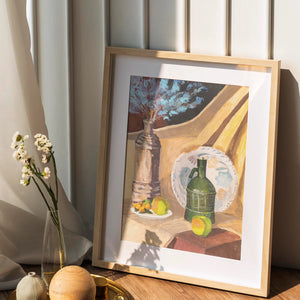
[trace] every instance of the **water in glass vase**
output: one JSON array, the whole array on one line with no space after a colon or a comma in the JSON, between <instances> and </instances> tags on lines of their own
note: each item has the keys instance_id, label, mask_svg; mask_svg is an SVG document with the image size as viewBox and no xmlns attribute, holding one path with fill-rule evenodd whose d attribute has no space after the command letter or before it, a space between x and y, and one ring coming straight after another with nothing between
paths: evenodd
<instances>
[{"instance_id":1,"label":"water in glass vase","mask_svg":"<svg viewBox=\"0 0 300 300\"><path fill-rule=\"evenodd\" d=\"M63 233L60 215L58 210L48 210L46 220L44 232L43 247L41 270L42 277L48 289L52 278L56 272L65 266L66 260L66 251Z\"/></svg>"}]
</instances>

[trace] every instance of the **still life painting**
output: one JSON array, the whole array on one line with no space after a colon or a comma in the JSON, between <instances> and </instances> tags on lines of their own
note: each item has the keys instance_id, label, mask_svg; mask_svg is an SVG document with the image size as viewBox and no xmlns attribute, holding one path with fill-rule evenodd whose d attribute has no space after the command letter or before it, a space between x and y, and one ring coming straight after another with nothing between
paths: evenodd
<instances>
[{"instance_id":1,"label":"still life painting","mask_svg":"<svg viewBox=\"0 0 300 300\"><path fill-rule=\"evenodd\" d=\"M123 200L122 240L138 243L144 243L154 246L221 257L229 259L240 260L241 256L243 201L247 132L247 126L249 87L223 84L130 75L129 91L126 158ZM149 237L145 242L145 236Z\"/></svg>"},{"instance_id":2,"label":"still life painting","mask_svg":"<svg viewBox=\"0 0 300 300\"><path fill-rule=\"evenodd\" d=\"M93 265L120 271L267 297L270 285L270 261L275 172L280 62L273 60L257 60L229 57L205 56L198 54L110 47L106 49L103 87L101 127L95 213Z\"/></svg>"}]
</instances>

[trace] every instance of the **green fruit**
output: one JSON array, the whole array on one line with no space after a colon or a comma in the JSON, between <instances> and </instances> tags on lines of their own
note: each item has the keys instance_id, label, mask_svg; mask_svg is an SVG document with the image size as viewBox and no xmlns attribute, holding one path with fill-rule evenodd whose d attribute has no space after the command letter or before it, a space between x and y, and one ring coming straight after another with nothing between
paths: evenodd
<instances>
[{"instance_id":1,"label":"green fruit","mask_svg":"<svg viewBox=\"0 0 300 300\"><path fill-rule=\"evenodd\" d=\"M192 222L192 229L195 234L199 236L203 236L206 237L212 230L212 223L209 217L197 215L193 217Z\"/></svg>"},{"instance_id":2,"label":"green fruit","mask_svg":"<svg viewBox=\"0 0 300 300\"><path fill-rule=\"evenodd\" d=\"M162 196L157 196L153 199L152 204L152 210L155 214L159 215L163 215L167 214L167 213L170 208L170 206L167 200Z\"/></svg>"}]
</instances>

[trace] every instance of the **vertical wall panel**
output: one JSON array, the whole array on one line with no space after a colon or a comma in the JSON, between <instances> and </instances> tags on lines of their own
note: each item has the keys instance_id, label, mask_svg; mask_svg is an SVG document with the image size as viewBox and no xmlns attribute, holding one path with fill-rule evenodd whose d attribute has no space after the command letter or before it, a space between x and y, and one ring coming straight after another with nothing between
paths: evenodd
<instances>
[{"instance_id":1,"label":"vertical wall panel","mask_svg":"<svg viewBox=\"0 0 300 300\"><path fill-rule=\"evenodd\" d=\"M110 42L111 46L131 47L142 48L146 48L147 43L146 30L146 0L110 0Z\"/></svg>"},{"instance_id":2,"label":"vertical wall panel","mask_svg":"<svg viewBox=\"0 0 300 300\"><path fill-rule=\"evenodd\" d=\"M270 0L232 0L231 5L232 9L231 14L231 55L241 57L258 58L265 59L269 57L270 49Z\"/></svg>"},{"instance_id":3,"label":"vertical wall panel","mask_svg":"<svg viewBox=\"0 0 300 300\"><path fill-rule=\"evenodd\" d=\"M162 1L158 0L149 0L149 47L152 49L168 50L172 50L182 52L186 50L186 0L166 0Z\"/></svg>"},{"instance_id":4,"label":"vertical wall panel","mask_svg":"<svg viewBox=\"0 0 300 300\"><path fill-rule=\"evenodd\" d=\"M68 0L39 0L37 3L37 24L38 28L37 32L38 64L38 78L42 100L44 108L46 121L50 138L53 142L55 146L55 153L57 161L59 177L67 195L70 199L71 192L70 173L70 127L69 94L70 90L69 69L69 55L68 32Z\"/></svg>"},{"instance_id":5,"label":"vertical wall panel","mask_svg":"<svg viewBox=\"0 0 300 300\"><path fill-rule=\"evenodd\" d=\"M106 13L105 0L96 0L82 1L73 1L73 66L73 143L74 159L72 162L75 166L75 171L73 180L74 184L74 192L76 208L87 224L91 230L93 228L94 210L96 195L96 187L99 146L102 86L104 58L104 54L106 42Z\"/></svg>"},{"instance_id":6,"label":"vertical wall panel","mask_svg":"<svg viewBox=\"0 0 300 300\"><path fill-rule=\"evenodd\" d=\"M300 221L300 202L299 198L300 192L300 98L299 90L300 74L300 38L299 34L300 22L300 1L296 0L274 0L274 47L273 51L275 59L280 59L282 68L281 73L280 100L279 109L277 167L276 180L274 218L273 251L273 262L278 265L286 266L296 268L300 268L300 241L299 237Z\"/></svg>"},{"instance_id":7,"label":"vertical wall panel","mask_svg":"<svg viewBox=\"0 0 300 300\"><path fill-rule=\"evenodd\" d=\"M228 19L228 0L190 0L190 10L189 14L190 18L190 52L212 55L227 55L227 41Z\"/></svg>"},{"instance_id":8,"label":"vertical wall panel","mask_svg":"<svg viewBox=\"0 0 300 300\"><path fill-rule=\"evenodd\" d=\"M37 22L36 15L36 0L27 0L26 5L26 12L27 20L29 28L31 40L31 52L34 64L35 64L36 71L37 73L37 35L36 20Z\"/></svg>"}]
</instances>

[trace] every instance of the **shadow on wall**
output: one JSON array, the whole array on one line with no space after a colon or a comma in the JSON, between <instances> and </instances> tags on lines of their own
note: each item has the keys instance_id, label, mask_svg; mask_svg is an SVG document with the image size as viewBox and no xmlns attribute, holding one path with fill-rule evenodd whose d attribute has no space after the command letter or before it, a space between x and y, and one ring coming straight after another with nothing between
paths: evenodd
<instances>
[{"instance_id":1,"label":"shadow on wall","mask_svg":"<svg viewBox=\"0 0 300 300\"><path fill-rule=\"evenodd\" d=\"M300 170L299 166L300 156L300 150L299 146L300 132L299 105L300 107L299 85L295 78L289 70L282 70L281 75L278 130L277 157L276 178L275 188L274 219L272 264L296 268L300 268L300 241L299 237L300 219L300 201L299 197L300 193Z\"/></svg>"}]
</instances>

